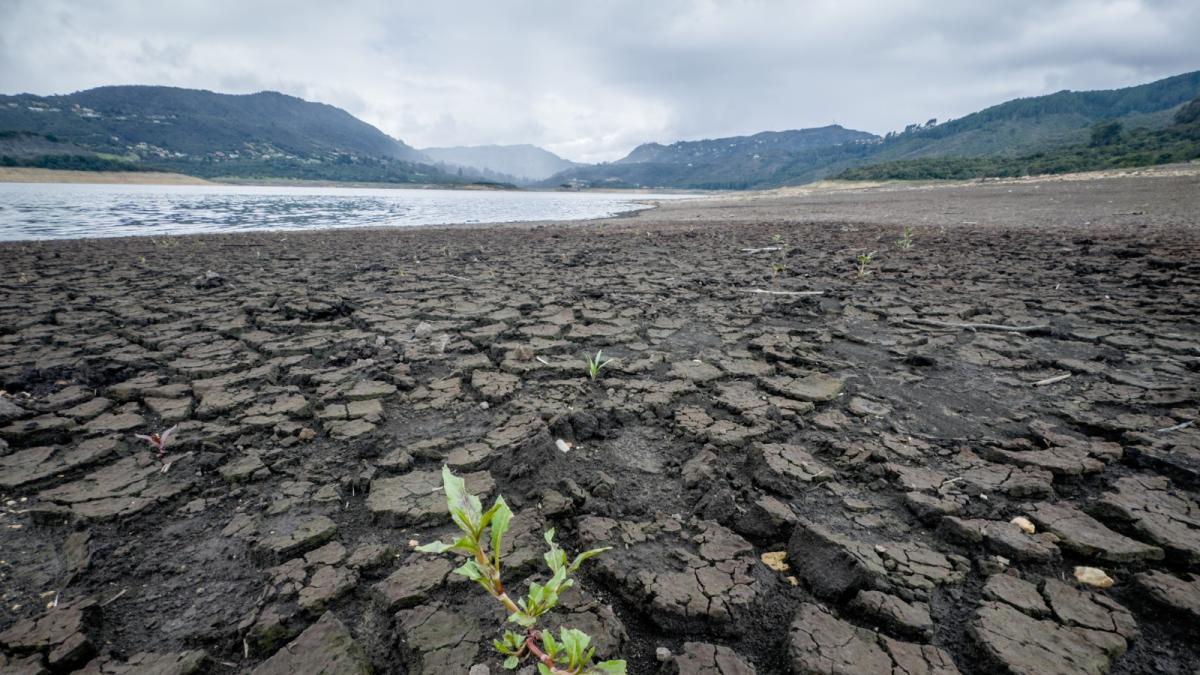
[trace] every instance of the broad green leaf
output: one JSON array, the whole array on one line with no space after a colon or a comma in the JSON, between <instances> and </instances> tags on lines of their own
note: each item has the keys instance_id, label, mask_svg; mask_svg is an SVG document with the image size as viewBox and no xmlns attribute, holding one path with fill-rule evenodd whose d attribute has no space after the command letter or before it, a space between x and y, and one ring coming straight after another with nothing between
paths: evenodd
<instances>
[{"instance_id":1,"label":"broad green leaf","mask_svg":"<svg viewBox=\"0 0 1200 675\"><path fill-rule=\"evenodd\" d=\"M584 655L590 643L591 638L585 633L577 629L560 628L560 637L563 643L564 650L572 667L576 667L584 664Z\"/></svg>"},{"instance_id":2,"label":"broad green leaf","mask_svg":"<svg viewBox=\"0 0 1200 675\"><path fill-rule=\"evenodd\" d=\"M478 515L473 515L470 509L470 502L465 484L465 480L453 474L447 465L443 465L442 475L448 510L457 526L464 532L473 536L477 536L475 525L478 520Z\"/></svg>"},{"instance_id":3,"label":"broad green leaf","mask_svg":"<svg viewBox=\"0 0 1200 675\"><path fill-rule=\"evenodd\" d=\"M475 581L479 582L487 579L485 574L476 561L469 560L461 566L453 570L454 573L461 575Z\"/></svg>"},{"instance_id":4,"label":"broad green leaf","mask_svg":"<svg viewBox=\"0 0 1200 675\"><path fill-rule=\"evenodd\" d=\"M543 556L550 570L555 573L566 565L566 555L557 545L553 540L555 530L552 528L545 533L544 538L551 549Z\"/></svg>"},{"instance_id":5,"label":"broad green leaf","mask_svg":"<svg viewBox=\"0 0 1200 675\"><path fill-rule=\"evenodd\" d=\"M577 555L569 567L569 571L573 572L578 570L580 566L584 561L611 549L613 547L604 547L583 552Z\"/></svg>"},{"instance_id":6,"label":"broad green leaf","mask_svg":"<svg viewBox=\"0 0 1200 675\"><path fill-rule=\"evenodd\" d=\"M513 670L517 669L520 664L520 661L518 657L514 655L511 655L507 657L503 663L503 667L509 670ZM622 669L621 673L625 672Z\"/></svg>"},{"instance_id":7,"label":"broad green leaf","mask_svg":"<svg viewBox=\"0 0 1200 675\"><path fill-rule=\"evenodd\" d=\"M491 543L493 559L493 566L499 571L500 564L502 541L503 536L509 529L512 513L502 496L498 496L495 504L491 510L494 514L491 524Z\"/></svg>"},{"instance_id":8,"label":"broad green leaf","mask_svg":"<svg viewBox=\"0 0 1200 675\"><path fill-rule=\"evenodd\" d=\"M561 648L559 644L555 640L552 633L546 630L542 635L543 646L547 655L553 659L556 658Z\"/></svg>"},{"instance_id":9,"label":"broad green leaf","mask_svg":"<svg viewBox=\"0 0 1200 675\"><path fill-rule=\"evenodd\" d=\"M552 671L544 664L539 662L537 665L539 673L539 675L554 675Z\"/></svg>"},{"instance_id":10,"label":"broad green leaf","mask_svg":"<svg viewBox=\"0 0 1200 675\"><path fill-rule=\"evenodd\" d=\"M553 573L566 566L566 555L559 549L553 549L545 553L543 557L549 569Z\"/></svg>"},{"instance_id":11,"label":"broad green leaf","mask_svg":"<svg viewBox=\"0 0 1200 675\"><path fill-rule=\"evenodd\" d=\"M478 541L467 534L454 542L452 549L465 554L472 557L478 549Z\"/></svg>"},{"instance_id":12,"label":"broad green leaf","mask_svg":"<svg viewBox=\"0 0 1200 675\"><path fill-rule=\"evenodd\" d=\"M626 662L623 660L610 660L595 664L594 669L599 672L614 675L626 675Z\"/></svg>"},{"instance_id":13,"label":"broad green leaf","mask_svg":"<svg viewBox=\"0 0 1200 675\"><path fill-rule=\"evenodd\" d=\"M524 611L509 614L508 620L526 628L534 626L538 619Z\"/></svg>"},{"instance_id":14,"label":"broad green leaf","mask_svg":"<svg viewBox=\"0 0 1200 675\"><path fill-rule=\"evenodd\" d=\"M416 547L415 551L426 553L442 553L454 548L454 544L448 544L440 541L437 541Z\"/></svg>"}]
</instances>

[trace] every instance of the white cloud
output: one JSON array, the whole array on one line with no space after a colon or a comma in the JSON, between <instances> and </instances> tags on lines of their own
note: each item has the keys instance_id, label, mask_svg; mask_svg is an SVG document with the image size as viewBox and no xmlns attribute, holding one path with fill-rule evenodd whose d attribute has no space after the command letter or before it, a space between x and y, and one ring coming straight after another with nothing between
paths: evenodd
<instances>
[{"instance_id":1,"label":"white cloud","mask_svg":"<svg viewBox=\"0 0 1200 675\"><path fill-rule=\"evenodd\" d=\"M375 1L312 2L0 0L0 92L62 93L105 84L162 84L241 93L272 89L339 106L415 146L532 142L579 161L616 160L639 142L718 136L837 123L880 133L932 117L949 119L1010 98L1059 90L1126 86L1200 67L1200 4L1186 0L1015 0L1004 3L951 3L935 0L728 0L621 0L575 3L529 0L424 3Z\"/></svg>"}]
</instances>

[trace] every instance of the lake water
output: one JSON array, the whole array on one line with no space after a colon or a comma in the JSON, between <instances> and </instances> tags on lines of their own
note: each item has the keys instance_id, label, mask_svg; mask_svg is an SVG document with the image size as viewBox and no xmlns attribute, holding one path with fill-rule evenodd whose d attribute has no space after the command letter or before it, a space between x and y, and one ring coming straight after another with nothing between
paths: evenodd
<instances>
[{"instance_id":1,"label":"lake water","mask_svg":"<svg viewBox=\"0 0 1200 675\"><path fill-rule=\"evenodd\" d=\"M207 233L262 230L299 230L331 228L577 220L604 217L644 208L638 199L678 199L688 195L643 195L585 192L547 192L311 187L273 187L208 185L186 186L0 183L0 240L18 240Z\"/></svg>"}]
</instances>

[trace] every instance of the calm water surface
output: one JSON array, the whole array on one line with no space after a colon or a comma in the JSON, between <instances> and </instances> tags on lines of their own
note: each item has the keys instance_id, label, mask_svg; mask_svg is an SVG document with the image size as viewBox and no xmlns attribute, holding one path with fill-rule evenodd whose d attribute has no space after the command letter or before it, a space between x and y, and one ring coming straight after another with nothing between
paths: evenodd
<instances>
[{"instance_id":1,"label":"calm water surface","mask_svg":"<svg viewBox=\"0 0 1200 675\"><path fill-rule=\"evenodd\" d=\"M646 207L636 201L648 196L610 193L492 191L310 187L114 185L0 183L0 240L18 240L207 233L261 230L297 230L329 228L578 220L609 216ZM683 198L687 195L655 195L654 200Z\"/></svg>"}]
</instances>

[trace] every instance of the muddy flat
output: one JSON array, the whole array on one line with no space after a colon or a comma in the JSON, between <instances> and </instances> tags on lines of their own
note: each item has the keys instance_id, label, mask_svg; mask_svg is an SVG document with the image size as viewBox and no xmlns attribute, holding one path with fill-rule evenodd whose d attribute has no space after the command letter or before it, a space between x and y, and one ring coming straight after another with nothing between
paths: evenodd
<instances>
[{"instance_id":1,"label":"muddy flat","mask_svg":"<svg viewBox=\"0 0 1200 675\"><path fill-rule=\"evenodd\" d=\"M506 575L510 590L545 578L540 532L554 526L568 551L611 544L615 548L587 564L554 621L588 630L602 656L628 658L631 673L1195 673L1200 666L1200 178L1189 172L930 187L810 190L671 204L635 216L582 224L264 233L0 244L0 635L0 672L502 673L491 644L503 624L494 602L439 558L412 549L452 531L441 509L438 472L446 463L480 493L504 495L516 513ZM179 425L163 459L135 437ZM590 381L582 356L599 350L617 360Z\"/></svg>"}]
</instances>

